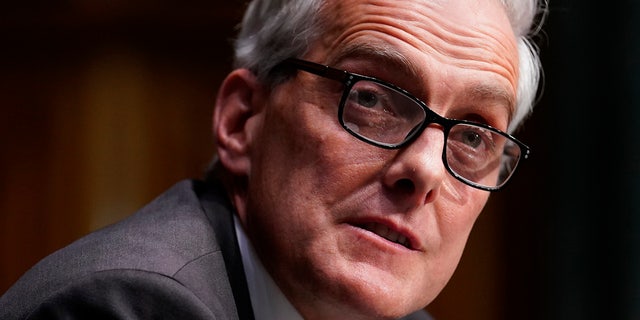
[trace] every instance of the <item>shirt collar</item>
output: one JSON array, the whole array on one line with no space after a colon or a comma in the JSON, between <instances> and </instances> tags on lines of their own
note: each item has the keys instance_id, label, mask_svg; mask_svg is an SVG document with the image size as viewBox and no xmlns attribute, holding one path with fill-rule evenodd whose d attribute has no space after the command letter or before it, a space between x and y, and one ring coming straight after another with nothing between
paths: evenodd
<instances>
[{"instance_id":1,"label":"shirt collar","mask_svg":"<svg viewBox=\"0 0 640 320\"><path fill-rule=\"evenodd\" d=\"M234 214L234 224L248 287L255 318L255 320L270 320L275 319L304 320L297 311L286 298L279 288L265 269L256 254L238 218Z\"/></svg>"}]
</instances>

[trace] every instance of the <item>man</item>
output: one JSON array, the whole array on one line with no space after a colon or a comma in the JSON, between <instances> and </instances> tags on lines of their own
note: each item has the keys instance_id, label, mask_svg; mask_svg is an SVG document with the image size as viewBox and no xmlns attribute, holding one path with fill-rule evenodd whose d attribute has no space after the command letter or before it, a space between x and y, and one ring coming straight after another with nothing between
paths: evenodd
<instances>
[{"instance_id":1,"label":"man","mask_svg":"<svg viewBox=\"0 0 640 320\"><path fill-rule=\"evenodd\" d=\"M236 67L223 82L215 105L213 126L218 158L205 181L183 181L129 219L88 236L40 262L0 299L0 318L114 318L251 319L385 319L425 316L419 312L435 298L452 275L474 222L492 191L503 187L529 149L509 134L529 111L538 84L538 60L525 39L538 8L536 1L458 0L373 1L369 0L253 1L245 15L236 48Z\"/></svg>"}]
</instances>

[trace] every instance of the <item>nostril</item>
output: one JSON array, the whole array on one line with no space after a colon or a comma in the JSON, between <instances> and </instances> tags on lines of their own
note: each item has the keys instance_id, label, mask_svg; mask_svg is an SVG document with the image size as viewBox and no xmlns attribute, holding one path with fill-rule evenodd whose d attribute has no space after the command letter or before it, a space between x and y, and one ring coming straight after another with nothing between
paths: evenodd
<instances>
[{"instance_id":1,"label":"nostril","mask_svg":"<svg viewBox=\"0 0 640 320\"><path fill-rule=\"evenodd\" d=\"M395 188L396 188L402 192L407 194L411 194L414 193L416 188L414 182L409 179L401 179L395 182Z\"/></svg>"}]
</instances>

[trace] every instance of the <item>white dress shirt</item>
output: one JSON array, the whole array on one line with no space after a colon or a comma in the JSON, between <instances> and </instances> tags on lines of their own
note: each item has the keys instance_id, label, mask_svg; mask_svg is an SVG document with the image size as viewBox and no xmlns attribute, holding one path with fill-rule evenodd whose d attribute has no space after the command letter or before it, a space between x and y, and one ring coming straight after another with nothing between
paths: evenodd
<instances>
[{"instance_id":1,"label":"white dress shirt","mask_svg":"<svg viewBox=\"0 0 640 320\"><path fill-rule=\"evenodd\" d=\"M236 216L234 216L234 222L246 278L255 320L273 320L277 319L296 320L304 320L287 299L264 268L256 254L249 240Z\"/></svg>"}]
</instances>

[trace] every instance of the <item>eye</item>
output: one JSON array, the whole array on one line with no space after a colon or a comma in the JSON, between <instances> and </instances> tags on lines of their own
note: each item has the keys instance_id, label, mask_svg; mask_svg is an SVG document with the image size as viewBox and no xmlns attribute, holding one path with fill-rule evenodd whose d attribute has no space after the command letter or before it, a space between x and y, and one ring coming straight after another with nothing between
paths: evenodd
<instances>
[{"instance_id":1,"label":"eye","mask_svg":"<svg viewBox=\"0 0 640 320\"><path fill-rule=\"evenodd\" d=\"M491 131L474 125L462 124L458 124L452 128L449 138L450 142L454 142L459 148L465 148L459 150L468 150L465 152L472 152L476 154L481 153L491 153L495 151L496 134Z\"/></svg>"},{"instance_id":2,"label":"eye","mask_svg":"<svg viewBox=\"0 0 640 320\"><path fill-rule=\"evenodd\" d=\"M377 94L372 91L366 90L360 90L356 91L353 91L352 94L353 95L352 100L353 100L358 104L364 107L368 108L372 108L376 106L378 104L379 100Z\"/></svg>"},{"instance_id":3,"label":"eye","mask_svg":"<svg viewBox=\"0 0 640 320\"><path fill-rule=\"evenodd\" d=\"M473 148L477 148L482 144L483 140L479 133L478 133L474 131L466 131L461 133L461 138L463 143Z\"/></svg>"}]
</instances>

